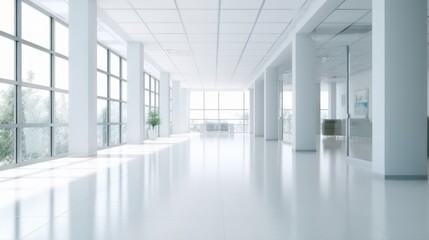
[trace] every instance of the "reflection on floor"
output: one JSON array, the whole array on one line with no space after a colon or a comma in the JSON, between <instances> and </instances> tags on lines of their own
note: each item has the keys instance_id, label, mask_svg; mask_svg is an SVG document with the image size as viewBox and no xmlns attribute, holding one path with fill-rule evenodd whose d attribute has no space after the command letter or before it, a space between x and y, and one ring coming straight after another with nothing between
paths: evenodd
<instances>
[{"instance_id":1,"label":"reflection on floor","mask_svg":"<svg viewBox=\"0 0 429 240\"><path fill-rule=\"evenodd\" d=\"M351 137L349 141L350 157L367 161L372 161L372 138L364 137Z\"/></svg>"},{"instance_id":2,"label":"reflection on floor","mask_svg":"<svg viewBox=\"0 0 429 240\"><path fill-rule=\"evenodd\" d=\"M344 145L342 139L322 138L318 152L293 153L289 145L252 137L246 134L176 136L140 145L128 145L100 151L97 157L84 159L65 158L0 172L0 239L74 239L78 240L95 239L181 239L185 240L224 239L256 239L260 240L283 239L429 239L429 186L427 181L387 181L373 176L370 170L361 166L347 165L344 159Z\"/></svg>"}]
</instances>

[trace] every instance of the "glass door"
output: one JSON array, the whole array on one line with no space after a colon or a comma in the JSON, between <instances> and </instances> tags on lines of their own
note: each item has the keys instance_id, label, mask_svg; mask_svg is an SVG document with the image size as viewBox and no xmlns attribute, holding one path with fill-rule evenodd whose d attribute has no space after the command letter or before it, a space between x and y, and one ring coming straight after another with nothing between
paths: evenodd
<instances>
[{"instance_id":1,"label":"glass door","mask_svg":"<svg viewBox=\"0 0 429 240\"><path fill-rule=\"evenodd\" d=\"M371 45L371 32L358 41L347 47L346 51L347 53L347 91L347 128L346 132L347 144L347 156L351 158L368 161L372 161L372 102L371 104L372 96Z\"/></svg>"}]
</instances>

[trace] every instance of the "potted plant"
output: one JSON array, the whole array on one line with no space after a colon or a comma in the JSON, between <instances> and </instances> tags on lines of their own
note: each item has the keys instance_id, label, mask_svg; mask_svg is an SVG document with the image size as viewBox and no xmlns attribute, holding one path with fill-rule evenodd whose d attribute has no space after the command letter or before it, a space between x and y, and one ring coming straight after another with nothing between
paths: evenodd
<instances>
[{"instance_id":1,"label":"potted plant","mask_svg":"<svg viewBox=\"0 0 429 240\"><path fill-rule=\"evenodd\" d=\"M159 115L156 111L150 111L148 114L148 118L146 123L149 125L149 129L148 133L150 141L151 140L155 140L157 137L158 133L156 129L155 130L156 126L160 125L161 121Z\"/></svg>"}]
</instances>

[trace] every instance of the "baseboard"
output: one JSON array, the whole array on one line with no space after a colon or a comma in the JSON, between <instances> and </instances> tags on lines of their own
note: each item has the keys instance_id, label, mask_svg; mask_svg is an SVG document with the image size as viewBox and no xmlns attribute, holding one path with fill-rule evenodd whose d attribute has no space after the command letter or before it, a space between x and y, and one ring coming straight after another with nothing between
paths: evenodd
<instances>
[{"instance_id":1,"label":"baseboard","mask_svg":"<svg viewBox=\"0 0 429 240\"><path fill-rule=\"evenodd\" d=\"M428 180L428 176L426 175L386 175L383 177L387 180Z\"/></svg>"}]
</instances>

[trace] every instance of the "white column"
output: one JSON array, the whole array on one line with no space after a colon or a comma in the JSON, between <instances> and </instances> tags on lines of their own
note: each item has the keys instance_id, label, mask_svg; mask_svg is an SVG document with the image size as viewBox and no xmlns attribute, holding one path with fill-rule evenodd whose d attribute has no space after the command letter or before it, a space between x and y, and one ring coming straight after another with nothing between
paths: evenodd
<instances>
[{"instance_id":1,"label":"white column","mask_svg":"<svg viewBox=\"0 0 429 240\"><path fill-rule=\"evenodd\" d=\"M161 121L160 128L160 136L163 137L168 137L169 135L170 121L169 123L170 115L170 74L166 72L161 72L160 77L160 117Z\"/></svg>"},{"instance_id":2,"label":"white column","mask_svg":"<svg viewBox=\"0 0 429 240\"><path fill-rule=\"evenodd\" d=\"M71 156L87 156L96 154L97 150L97 105L96 96L97 92L96 77L96 66L97 56L96 52L97 46L97 31L96 27L97 21L97 5L95 0L75 0L69 2L69 54L70 58L69 63L69 77L70 81L69 90L69 152Z\"/></svg>"},{"instance_id":3,"label":"white column","mask_svg":"<svg viewBox=\"0 0 429 240\"><path fill-rule=\"evenodd\" d=\"M278 77L277 68L270 68L265 69L264 80L264 131L266 140L278 140L278 120L279 104L279 100Z\"/></svg>"},{"instance_id":4,"label":"white column","mask_svg":"<svg viewBox=\"0 0 429 240\"><path fill-rule=\"evenodd\" d=\"M329 97L328 110L329 114L328 115L330 119L336 119L336 111L337 101L336 97L337 97L336 87L336 83L334 82L328 84L328 96Z\"/></svg>"},{"instance_id":5,"label":"white column","mask_svg":"<svg viewBox=\"0 0 429 240\"><path fill-rule=\"evenodd\" d=\"M144 142L145 136L145 102L144 93L145 95L144 86L144 49L142 44L138 42L128 42L127 47L127 57L128 67L127 71L128 77L128 97L127 110L128 114L127 131L127 140L129 144L140 144Z\"/></svg>"},{"instance_id":6,"label":"white column","mask_svg":"<svg viewBox=\"0 0 429 240\"><path fill-rule=\"evenodd\" d=\"M180 82L178 81L173 81L172 86L172 131L175 135L176 134L180 133Z\"/></svg>"},{"instance_id":7,"label":"white column","mask_svg":"<svg viewBox=\"0 0 429 240\"><path fill-rule=\"evenodd\" d=\"M188 133L189 131L189 90L185 88L182 88L180 91L180 118L179 116L180 122L180 133Z\"/></svg>"},{"instance_id":8,"label":"white column","mask_svg":"<svg viewBox=\"0 0 429 240\"><path fill-rule=\"evenodd\" d=\"M418 1L386 0L373 1L373 44L372 48L373 76L372 84L374 93L373 104L373 165L373 171L389 178L427 178L427 158L426 154L427 136L426 110L427 106L427 29L426 14L427 4L426 0Z\"/></svg>"},{"instance_id":9,"label":"white column","mask_svg":"<svg viewBox=\"0 0 429 240\"><path fill-rule=\"evenodd\" d=\"M319 102L316 97L319 96L316 80L316 53L315 55L316 50L314 42L309 34L298 34L294 37L292 49L292 75L293 97L293 117L292 121L293 129L293 148L297 151L311 151L316 150L316 140L318 116L317 111Z\"/></svg>"},{"instance_id":10,"label":"white column","mask_svg":"<svg viewBox=\"0 0 429 240\"><path fill-rule=\"evenodd\" d=\"M254 133L255 137L263 137L264 135L264 81L262 80L256 80L254 84L254 97L253 101L254 111L253 115L254 123Z\"/></svg>"},{"instance_id":11,"label":"white column","mask_svg":"<svg viewBox=\"0 0 429 240\"><path fill-rule=\"evenodd\" d=\"M254 95L254 91L253 89L249 89L249 122L248 124L249 128L249 133L252 134L254 133L254 101L253 103Z\"/></svg>"}]
</instances>

